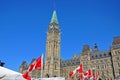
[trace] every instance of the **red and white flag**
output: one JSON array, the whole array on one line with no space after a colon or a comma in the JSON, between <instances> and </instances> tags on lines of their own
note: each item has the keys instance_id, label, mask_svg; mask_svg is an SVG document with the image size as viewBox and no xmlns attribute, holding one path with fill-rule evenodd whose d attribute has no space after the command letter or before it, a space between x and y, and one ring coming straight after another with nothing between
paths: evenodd
<instances>
[{"instance_id":1,"label":"red and white flag","mask_svg":"<svg viewBox=\"0 0 120 80\"><path fill-rule=\"evenodd\" d=\"M37 59L34 67L33 70L36 69L42 69L43 65L43 55L41 56Z\"/></svg>"},{"instance_id":2,"label":"red and white flag","mask_svg":"<svg viewBox=\"0 0 120 80\"><path fill-rule=\"evenodd\" d=\"M34 61L33 61L32 65L31 63L27 71L28 72L32 72L35 65L36 64L36 60Z\"/></svg>"},{"instance_id":3,"label":"red and white flag","mask_svg":"<svg viewBox=\"0 0 120 80\"><path fill-rule=\"evenodd\" d=\"M83 72L83 68L81 63L75 70L69 73L69 76L73 76L76 72L80 72L79 73Z\"/></svg>"},{"instance_id":4,"label":"red and white flag","mask_svg":"<svg viewBox=\"0 0 120 80\"><path fill-rule=\"evenodd\" d=\"M33 61L33 63L29 65L29 67L27 71L22 75L23 78L27 80L31 80L31 78L29 74L32 72L36 62L36 61L37 60Z\"/></svg>"},{"instance_id":5,"label":"red and white flag","mask_svg":"<svg viewBox=\"0 0 120 80\"><path fill-rule=\"evenodd\" d=\"M25 71L27 72L22 75L24 79L25 78L27 80L31 80L31 77L29 75L33 70L38 69L42 69L43 65L43 55L41 56L37 59L34 61L33 61L32 65L31 63L27 71Z\"/></svg>"},{"instance_id":6,"label":"red and white flag","mask_svg":"<svg viewBox=\"0 0 120 80\"><path fill-rule=\"evenodd\" d=\"M27 80L31 80L31 76L30 78L29 73L27 70L22 76L23 78Z\"/></svg>"},{"instance_id":7,"label":"red and white flag","mask_svg":"<svg viewBox=\"0 0 120 80\"><path fill-rule=\"evenodd\" d=\"M98 78L98 73L97 71L94 75L93 73L93 78L96 79Z\"/></svg>"},{"instance_id":8,"label":"red and white flag","mask_svg":"<svg viewBox=\"0 0 120 80\"><path fill-rule=\"evenodd\" d=\"M82 73L83 71L83 65L81 63L78 68L75 69L77 69L76 72Z\"/></svg>"},{"instance_id":9,"label":"red and white flag","mask_svg":"<svg viewBox=\"0 0 120 80\"><path fill-rule=\"evenodd\" d=\"M86 72L88 72L88 77L89 79L92 75L92 70L90 69Z\"/></svg>"},{"instance_id":10,"label":"red and white flag","mask_svg":"<svg viewBox=\"0 0 120 80\"><path fill-rule=\"evenodd\" d=\"M91 76L92 78L92 70L89 69L89 70L81 74L80 77L82 80L86 79L84 78L90 79Z\"/></svg>"}]
</instances>

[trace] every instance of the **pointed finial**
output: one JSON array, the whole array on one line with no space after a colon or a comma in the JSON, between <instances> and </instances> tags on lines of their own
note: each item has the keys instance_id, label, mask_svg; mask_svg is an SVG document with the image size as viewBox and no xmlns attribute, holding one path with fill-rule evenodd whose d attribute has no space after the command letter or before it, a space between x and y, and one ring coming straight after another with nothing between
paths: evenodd
<instances>
[{"instance_id":1,"label":"pointed finial","mask_svg":"<svg viewBox=\"0 0 120 80\"><path fill-rule=\"evenodd\" d=\"M94 48L97 48L98 47L96 43L94 44Z\"/></svg>"},{"instance_id":2,"label":"pointed finial","mask_svg":"<svg viewBox=\"0 0 120 80\"><path fill-rule=\"evenodd\" d=\"M95 42L94 47L94 52L98 52L99 51L98 48L97 44Z\"/></svg>"},{"instance_id":3,"label":"pointed finial","mask_svg":"<svg viewBox=\"0 0 120 80\"><path fill-rule=\"evenodd\" d=\"M59 24L58 23L57 14L56 13L56 9L55 11L54 9L53 14L50 24L53 23Z\"/></svg>"}]
</instances>

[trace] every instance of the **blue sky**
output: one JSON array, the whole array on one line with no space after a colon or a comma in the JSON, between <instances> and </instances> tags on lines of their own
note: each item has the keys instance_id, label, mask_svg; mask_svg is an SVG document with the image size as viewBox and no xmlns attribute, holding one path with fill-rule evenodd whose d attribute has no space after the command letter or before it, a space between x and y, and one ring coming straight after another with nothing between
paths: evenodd
<instances>
[{"instance_id":1,"label":"blue sky","mask_svg":"<svg viewBox=\"0 0 120 80\"><path fill-rule=\"evenodd\" d=\"M26 60L28 64L29 64L32 58L36 58L40 56L43 52L45 55L46 39L46 35L48 27L49 24L51 19L54 8L54 1L56 4L56 8L57 14L61 29L61 57L64 59L71 59L74 53L75 54L79 54L82 50L83 45L88 44L89 44L92 49L93 49L94 43L97 43L98 46L100 51L107 50L110 48L114 36L120 36L120 4L119 6L120 1L118 0L0 0L0 60L6 62L5 67L9 68L13 70L17 71L23 60Z\"/></svg>"}]
</instances>

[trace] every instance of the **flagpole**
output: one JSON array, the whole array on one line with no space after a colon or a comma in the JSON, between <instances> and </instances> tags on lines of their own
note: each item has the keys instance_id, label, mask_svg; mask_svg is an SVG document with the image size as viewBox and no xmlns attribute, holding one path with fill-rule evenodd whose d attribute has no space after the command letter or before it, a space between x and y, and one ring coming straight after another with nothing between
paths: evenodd
<instances>
[{"instance_id":1,"label":"flagpole","mask_svg":"<svg viewBox=\"0 0 120 80\"><path fill-rule=\"evenodd\" d=\"M43 53L42 56L42 64L41 73L41 77L42 79L43 67Z\"/></svg>"}]
</instances>

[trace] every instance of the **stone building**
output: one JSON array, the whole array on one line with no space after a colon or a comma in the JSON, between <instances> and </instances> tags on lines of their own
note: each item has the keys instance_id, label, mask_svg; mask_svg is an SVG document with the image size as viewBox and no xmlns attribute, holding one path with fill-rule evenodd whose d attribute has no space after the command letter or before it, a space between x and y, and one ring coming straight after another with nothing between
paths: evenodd
<instances>
[{"instance_id":1,"label":"stone building","mask_svg":"<svg viewBox=\"0 0 120 80\"><path fill-rule=\"evenodd\" d=\"M70 71L72 71L77 67L78 67L81 62L82 62L84 71L88 70L89 68L93 70L94 72L98 72L99 73L99 77L108 80L113 80L117 77L120 76L120 43L120 37L114 37L113 41L110 47L110 49L103 51L99 51L97 44L94 44L94 49L92 50L89 45L84 45L82 51L82 52L77 55L74 55L72 59L68 60L62 60L60 57L60 28L56 13L55 9L53 12L53 15L50 24L48 28L46 44L46 59L44 63L42 75L42 77L64 77L68 76ZM27 70L29 65L24 60L19 69L19 72L23 73ZM37 78L41 77L41 70L34 70L31 75L33 75L31 76ZM30 62L32 63L35 59L34 59Z\"/></svg>"}]
</instances>

